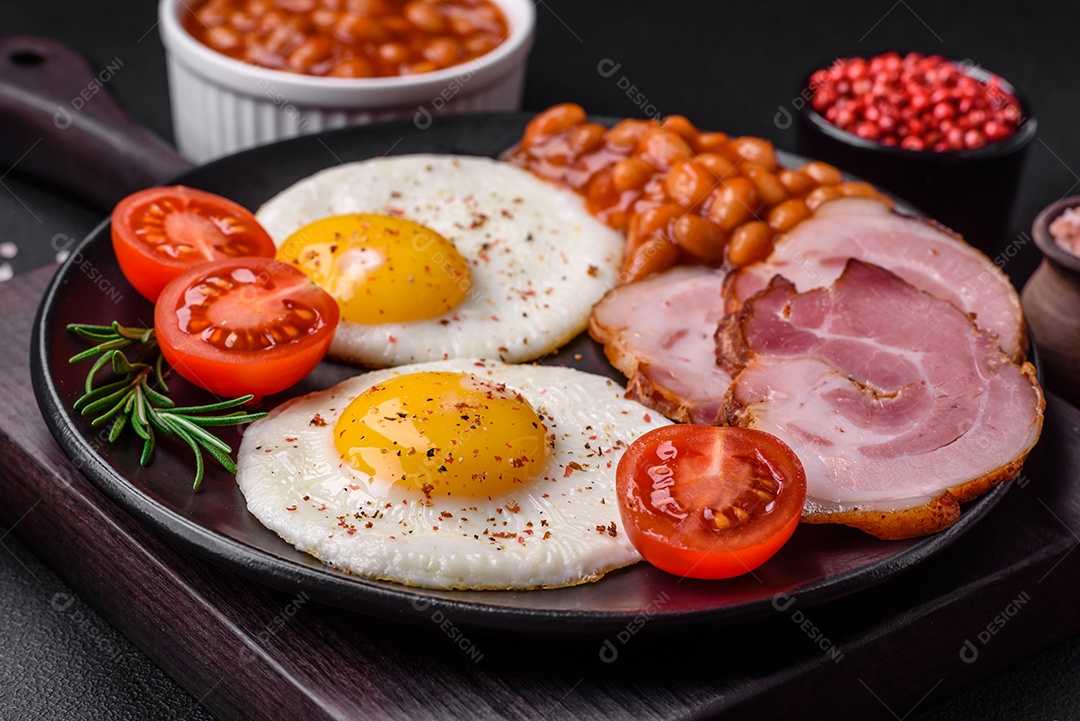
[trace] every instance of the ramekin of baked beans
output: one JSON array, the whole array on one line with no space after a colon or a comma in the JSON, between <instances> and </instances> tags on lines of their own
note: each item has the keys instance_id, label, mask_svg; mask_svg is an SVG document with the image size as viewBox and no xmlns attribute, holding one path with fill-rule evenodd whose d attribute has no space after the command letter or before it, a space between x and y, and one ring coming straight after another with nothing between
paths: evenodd
<instances>
[{"instance_id":1,"label":"ramekin of baked beans","mask_svg":"<svg viewBox=\"0 0 1080 721\"><path fill-rule=\"evenodd\" d=\"M421 129L439 112L516 110L520 106L526 60L535 27L535 9L531 0L160 0L161 35L166 48L175 133L181 152L199 162L250 146L308 132L392 118L413 117Z\"/></svg>"}]
</instances>

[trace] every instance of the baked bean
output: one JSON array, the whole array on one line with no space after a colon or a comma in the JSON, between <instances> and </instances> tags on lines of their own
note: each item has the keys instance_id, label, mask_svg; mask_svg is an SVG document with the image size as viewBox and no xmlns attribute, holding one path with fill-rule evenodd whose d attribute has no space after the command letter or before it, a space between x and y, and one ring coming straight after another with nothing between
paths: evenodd
<instances>
[{"instance_id":1,"label":"baked bean","mask_svg":"<svg viewBox=\"0 0 1080 721\"><path fill-rule=\"evenodd\" d=\"M873 186L865 182L846 182L835 186L842 196L849 197L878 197L879 193Z\"/></svg>"},{"instance_id":2,"label":"baked bean","mask_svg":"<svg viewBox=\"0 0 1080 721\"><path fill-rule=\"evenodd\" d=\"M351 78L364 78L374 76L374 69L366 59L360 58L351 58L351 59L343 61L332 67L327 74L332 77Z\"/></svg>"},{"instance_id":3,"label":"baked bean","mask_svg":"<svg viewBox=\"0 0 1080 721\"><path fill-rule=\"evenodd\" d=\"M807 175L795 170L784 169L776 175L780 182L789 195L796 196L803 196L817 186L817 182Z\"/></svg>"},{"instance_id":4,"label":"baked bean","mask_svg":"<svg viewBox=\"0 0 1080 721\"><path fill-rule=\"evenodd\" d=\"M354 13L349 12L342 15L334 27L333 33L336 38L349 43L356 43L366 41L383 41L387 35L385 28L378 19Z\"/></svg>"},{"instance_id":5,"label":"baked bean","mask_svg":"<svg viewBox=\"0 0 1080 721\"><path fill-rule=\"evenodd\" d=\"M311 16L313 26L324 29L329 28L333 28L340 21L341 15L333 9L321 8L314 11Z\"/></svg>"},{"instance_id":6,"label":"baked bean","mask_svg":"<svg viewBox=\"0 0 1080 721\"><path fill-rule=\"evenodd\" d=\"M668 197L683 206L692 207L697 205L706 199L718 182L715 177L702 163L695 160L686 160L678 163L669 171L665 179L665 189Z\"/></svg>"},{"instance_id":7,"label":"baked bean","mask_svg":"<svg viewBox=\"0 0 1080 721\"><path fill-rule=\"evenodd\" d=\"M758 164L772 172L778 168L778 162L773 144L769 141L764 139L745 136L729 140L731 149L740 157L748 161Z\"/></svg>"},{"instance_id":8,"label":"baked bean","mask_svg":"<svg viewBox=\"0 0 1080 721\"><path fill-rule=\"evenodd\" d=\"M686 117L679 115L671 115L664 118L660 123L660 127L666 130L676 133L686 141L691 142L699 136L700 132Z\"/></svg>"},{"instance_id":9,"label":"baked bean","mask_svg":"<svg viewBox=\"0 0 1080 721\"><path fill-rule=\"evenodd\" d=\"M194 13L196 21L208 29L212 29L224 24L228 21L231 13L227 3L219 0L211 0Z\"/></svg>"},{"instance_id":10,"label":"baked bean","mask_svg":"<svg viewBox=\"0 0 1080 721\"><path fill-rule=\"evenodd\" d=\"M755 262L762 261L768 258L772 251L772 231L764 222L755 221L744 224L735 230L727 247L727 259L735 268L740 268Z\"/></svg>"},{"instance_id":11,"label":"baked bean","mask_svg":"<svg viewBox=\"0 0 1080 721\"><path fill-rule=\"evenodd\" d=\"M686 211L681 206L674 204L666 204L648 209L639 215L639 221L636 228L639 238L643 240L658 234L668 237L671 222L684 215Z\"/></svg>"},{"instance_id":12,"label":"baked bean","mask_svg":"<svg viewBox=\"0 0 1080 721\"><path fill-rule=\"evenodd\" d=\"M698 152L721 152L725 154L729 151L728 144L729 136L721 132L708 132L700 134L695 144Z\"/></svg>"},{"instance_id":13,"label":"baked bean","mask_svg":"<svg viewBox=\"0 0 1080 721\"><path fill-rule=\"evenodd\" d=\"M316 0L274 0L278 7L290 12L299 14L308 13L315 9L317 5Z\"/></svg>"},{"instance_id":14,"label":"baked bean","mask_svg":"<svg viewBox=\"0 0 1080 721\"><path fill-rule=\"evenodd\" d=\"M811 161L800 167L799 171L807 175L821 185L835 185L843 182L843 174L835 167L826 163L818 161Z\"/></svg>"},{"instance_id":15,"label":"baked bean","mask_svg":"<svg viewBox=\"0 0 1080 721\"><path fill-rule=\"evenodd\" d=\"M658 128L653 128L646 131L638 143L638 150L646 160L655 166L662 169L670 168L678 162L693 157L693 152L683 139L676 133Z\"/></svg>"},{"instance_id":16,"label":"baked bean","mask_svg":"<svg viewBox=\"0 0 1080 721\"><path fill-rule=\"evenodd\" d=\"M778 232L786 232L811 215L811 211L804 200L793 197L778 204L770 210L767 219L769 227Z\"/></svg>"},{"instance_id":17,"label":"baked bean","mask_svg":"<svg viewBox=\"0 0 1080 721\"><path fill-rule=\"evenodd\" d=\"M248 13L242 12L233 12L229 19L229 25L239 33L249 33L255 30L258 24L257 19Z\"/></svg>"},{"instance_id":18,"label":"baked bean","mask_svg":"<svg viewBox=\"0 0 1080 721\"><path fill-rule=\"evenodd\" d=\"M823 185L810 192L805 199L806 204L811 211L815 211L824 203L842 196L835 186Z\"/></svg>"},{"instance_id":19,"label":"baked bean","mask_svg":"<svg viewBox=\"0 0 1080 721\"><path fill-rule=\"evenodd\" d=\"M299 73L309 72L314 65L325 61L330 58L333 50L332 42L328 38L322 37L309 37L300 44L288 57L288 65L289 69Z\"/></svg>"},{"instance_id":20,"label":"baked bean","mask_svg":"<svg viewBox=\"0 0 1080 721\"><path fill-rule=\"evenodd\" d=\"M623 264L623 268L619 277L621 283L631 283L667 269L674 265L678 258L678 248L671 242L664 238L652 238L646 240L628 252Z\"/></svg>"},{"instance_id":21,"label":"baked bean","mask_svg":"<svg viewBox=\"0 0 1080 721\"><path fill-rule=\"evenodd\" d=\"M528 123L524 136L524 142L526 146L534 144L539 141L568 131L586 121L586 113L581 106L570 103L564 103L550 108L539 114Z\"/></svg>"},{"instance_id":22,"label":"baked bean","mask_svg":"<svg viewBox=\"0 0 1080 721\"><path fill-rule=\"evenodd\" d=\"M396 42L388 42L379 46L377 50L379 58L383 61L389 64L397 65L405 63L409 58L409 50L404 44Z\"/></svg>"},{"instance_id":23,"label":"baked bean","mask_svg":"<svg viewBox=\"0 0 1080 721\"><path fill-rule=\"evenodd\" d=\"M258 34L264 36L285 25L286 16L278 10L272 9L263 15L259 20L259 25L257 30Z\"/></svg>"},{"instance_id":24,"label":"baked bean","mask_svg":"<svg viewBox=\"0 0 1080 721\"><path fill-rule=\"evenodd\" d=\"M605 127L599 124L593 123L586 123L574 129L571 133L568 140L568 145L576 154L581 155L589 153L597 149L603 144L606 131Z\"/></svg>"},{"instance_id":25,"label":"baked bean","mask_svg":"<svg viewBox=\"0 0 1080 721\"><path fill-rule=\"evenodd\" d=\"M488 35L478 35L464 39L464 44L466 48L472 56L477 57L491 51L499 44L499 38Z\"/></svg>"},{"instance_id":26,"label":"baked bean","mask_svg":"<svg viewBox=\"0 0 1080 721\"><path fill-rule=\"evenodd\" d=\"M447 37L433 39L422 50L424 58L440 68L448 67L457 63L466 53L463 46L455 39Z\"/></svg>"},{"instance_id":27,"label":"baked bean","mask_svg":"<svg viewBox=\"0 0 1080 721\"><path fill-rule=\"evenodd\" d=\"M365 15L379 15L384 14L390 10L383 0L345 0L346 7L349 11Z\"/></svg>"},{"instance_id":28,"label":"baked bean","mask_svg":"<svg viewBox=\"0 0 1080 721\"><path fill-rule=\"evenodd\" d=\"M636 157L631 157L618 161L613 167L613 178L615 186L619 191L636 190L643 187L656 172L655 168L646 162Z\"/></svg>"},{"instance_id":29,"label":"baked bean","mask_svg":"<svg viewBox=\"0 0 1080 721\"><path fill-rule=\"evenodd\" d=\"M436 8L432 5L427 3L414 1L407 4L404 9L404 17L417 28L427 33L438 35L446 31L447 24Z\"/></svg>"},{"instance_id":30,"label":"baked bean","mask_svg":"<svg viewBox=\"0 0 1080 721\"><path fill-rule=\"evenodd\" d=\"M717 179L723 179L731 173L735 166L729 159L719 153L711 152L706 152L698 155L697 160L709 170Z\"/></svg>"},{"instance_id":31,"label":"baked bean","mask_svg":"<svg viewBox=\"0 0 1080 721\"><path fill-rule=\"evenodd\" d=\"M241 36L235 31L227 26L221 25L210 29L206 35L206 39L209 46L216 50L223 51L227 51L239 47L241 40Z\"/></svg>"},{"instance_id":32,"label":"baked bean","mask_svg":"<svg viewBox=\"0 0 1080 721\"><path fill-rule=\"evenodd\" d=\"M746 178L739 176L726 179L711 195L708 208L708 217L725 231L730 232L750 219L754 218L760 203L760 199L756 186Z\"/></svg>"},{"instance_id":33,"label":"baked bean","mask_svg":"<svg viewBox=\"0 0 1080 721\"><path fill-rule=\"evenodd\" d=\"M260 18L270 10L270 3L266 0L249 0L247 4L247 11L253 18Z\"/></svg>"},{"instance_id":34,"label":"baked bean","mask_svg":"<svg viewBox=\"0 0 1080 721\"><path fill-rule=\"evenodd\" d=\"M606 142L613 146L620 147L635 147L645 133L651 126L648 122L634 119L628 119L619 122L609 130L606 136Z\"/></svg>"},{"instance_id":35,"label":"baked bean","mask_svg":"<svg viewBox=\"0 0 1080 721\"><path fill-rule=\"evenodd\" d=\"M460 36L466 36L476 33L478 30L477 26L470 20L462 16L459 15L449 18L449 23L453 32Z\"/></svg>"},{"instance_id":36,"label":"baked bean","mask_svg":"<svg viewBox=\"0 0 1080 721\"><path fill-rule=\"evenodd\" d=\"M765 205L770 207L784 201L789 196L778 178L764 167L754 163L746 163L743 172L753 183L758 191L760 199Z\"/></svg>"},{"instance_id":37,"label":"baked bean","mask_svg":"<svg viewBox=\"0 0 1080 721\"><path fill-rule=\"evenodd\" d=\"M673 227L673 240L681 248L699 260L710 262L722 260L724 256L726 235L718 225L696 214L689 214L681 217L676 220Z\"/></svg>"},{"instance_id":38,"label":"baked bean","mask_svg":"<svg viewBox=\"0 0 1080 721\"><path fill-rule=\"evenodd\" d=\"M436 64L426 60L421 62L408 64L406 68L406 73L411 75L432 72L440 68Z\"/></svg>"}]
</instances>

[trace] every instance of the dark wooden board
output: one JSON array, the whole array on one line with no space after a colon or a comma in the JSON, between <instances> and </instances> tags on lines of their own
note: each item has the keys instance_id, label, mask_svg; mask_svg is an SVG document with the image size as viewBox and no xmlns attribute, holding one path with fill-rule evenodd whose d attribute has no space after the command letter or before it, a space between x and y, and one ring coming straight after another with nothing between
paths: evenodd
<instances>
[{"instance_id":1,"label":"dark wooden board","mask_svg":"<svg viewBox=\"0 0 1080 721\"><path fill-rule=\"evenodd\" d=\"M1044 435L1013 490L975 529L933 559L882 585L828 605L802 610L797 599L777 597L775 617L717 631L650 630L647 618L614 636L550 638L466 632L440 612L419 628L366 618L273 591L217 569L173 547L116 508L84 479L53 441L37 411L29 384L28 349L31 320L53 266L0 284L0 368L0 390L5 400L0 409L0 519L97 609L216 715L228 719L457 718L695 718L728 712L733 717L782 717L790 713L897 718L1079 630L1080 554L1073 554L1080 522L1080 412L1051 396Z\"/></svg>"}]
</instances>

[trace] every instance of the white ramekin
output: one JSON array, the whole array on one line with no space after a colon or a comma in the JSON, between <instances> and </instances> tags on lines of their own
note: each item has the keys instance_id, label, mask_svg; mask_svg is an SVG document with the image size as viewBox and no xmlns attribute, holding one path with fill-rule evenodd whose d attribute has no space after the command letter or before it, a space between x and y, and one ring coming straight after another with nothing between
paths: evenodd
<instances>
[{"instance_id":1,"label":"white ramekin","mask_svg":"<svg viewBox=\"0 0 1080 721\"><path fill-rule=\"evenodd\" d=\"M197 41L182 26L179 13L185 8L184 0L159 0L160 31L166 52L175 139L182 154L197 164L245 148L300 134L393 118L413 117L419 128L426 127L435 113L513 110L520 108L526 61L535 28L535 8L531 0L495 0L505 13L511 30L508 37L492 51L469 63L429 73L389 78L344 79L309 76L267 69L224 56Z\"/></svg>"}]
</instances>

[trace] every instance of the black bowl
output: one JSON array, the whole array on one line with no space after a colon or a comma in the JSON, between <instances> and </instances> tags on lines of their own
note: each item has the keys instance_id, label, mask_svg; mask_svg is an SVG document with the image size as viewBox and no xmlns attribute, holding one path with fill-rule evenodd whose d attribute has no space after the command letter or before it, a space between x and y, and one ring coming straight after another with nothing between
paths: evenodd
<instances>
[{"instance_id":1,"label":"black bowl","mask_svg":"<svg viewBox=\"0 0 1080 721\"><path fill-rule=\"evenodd\" d=\"M806 101L796 115L798 153L825 161L876 184L907 201L939 222L960 233L970 242L985 251L993 249L1007 235L1022 166L1027 149L1036 134L1037 124L1029 102L1003 79L1000 86L1018 98L1021 110L1020 126L1014 134L1004 140L977 149L939 152L906 150L859 137L831 124ZM977 80L986 82L993 74L965 63L956 63L961 70ZM809 73L800 87L800 96L809 97Z\"/></svg>"}]
</instances>

